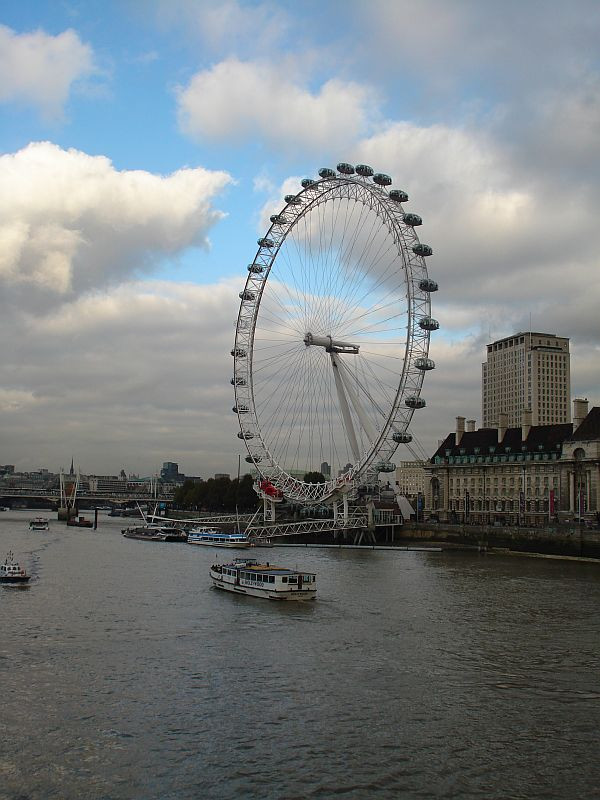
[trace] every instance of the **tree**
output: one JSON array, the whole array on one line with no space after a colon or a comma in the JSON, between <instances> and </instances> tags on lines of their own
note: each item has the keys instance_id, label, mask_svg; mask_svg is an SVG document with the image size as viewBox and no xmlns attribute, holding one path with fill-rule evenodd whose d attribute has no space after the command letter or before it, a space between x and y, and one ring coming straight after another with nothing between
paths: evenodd
<instances>
[{"instance_id":1,"label":"tree","mask_svg":"<svg viewBox=\"0 0 600 800\"><path fill-rule=\"evenodd\" d=\"M320 472L316 471L305 473L303 481L309 483L324 483L325 479L324 475Z\"/></svg>"}]
</instances>

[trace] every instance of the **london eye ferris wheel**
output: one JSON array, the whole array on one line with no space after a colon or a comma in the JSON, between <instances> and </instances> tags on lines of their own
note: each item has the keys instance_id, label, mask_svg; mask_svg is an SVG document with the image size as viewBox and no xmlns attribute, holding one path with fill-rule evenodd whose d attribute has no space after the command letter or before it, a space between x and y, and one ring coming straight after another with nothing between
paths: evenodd
<instances>
[{"instance_id":1,"label":"london eye ferris wheel","mask_svg":"<svg viewBox=\"0 0 600 800\"><path fill-rule=\"evenodd\" d=\"M240 299L233 355L235 402L240 428L238 435L248 450L246 458L269 483L297 504L323 502L376 473L396 470L391 460L398 445L412 441L408 426L415 411L426 406L421 391L425 373L436 366L429 356L430 333L440 326L431 316L430 295L439 287L428 275L426 261L433 248L420 242L415 229L423 223L419 215L403 210L409 196L401 189L391 188L392 178L367 166L339 163L337 169L321 168L316 179L305 178L298 193L285 196L285 206L270 218L271 226L259 242ZM331 469L322 483L305 482L305 474L320 470L324 463Z\"/></svg>"}]
</instances>

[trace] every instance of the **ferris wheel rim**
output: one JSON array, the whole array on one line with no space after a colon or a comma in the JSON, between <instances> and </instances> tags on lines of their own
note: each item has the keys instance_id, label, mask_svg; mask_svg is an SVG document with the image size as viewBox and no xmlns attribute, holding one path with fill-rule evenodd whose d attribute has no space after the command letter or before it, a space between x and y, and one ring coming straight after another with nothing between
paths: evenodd
<instances>
[{"instance_id":1,"label":"ferris wheel rim","mask_svg":"<svg viewBox=\"0 0 600 800\"><path fill-rule=\"evenodd\" d=\"M428 362L430 330L422 330L415 343L416 318L430 319L430 293L417 288L417 277L422 285L428 274L424 257L416 254L408 258L407 238L420 245L413 226L403 221L405 216L400 203L390 198L390 193L374 183L358 176L336 173L318 180L303 183L303 189L295 195L288 195L281 211L271 217L271 226L261 239L242 292L236 327L233 382L240 430L237 436L245 442L249 458L259 475L297 502L313 503L325 501L337 492L348 490L374 463L381 454L389 459L399 445L392 437L406 432L417 405L399 410L406 393L409 375L413 399L420 397L425 369L415 367L416 361ZM270 450L263 434L255 403L253 366L256 328L264 291L282 246L299 222L318 206L343 195L343 191L356 193L353 199L366 205L380 218L397 245L407 290L407 307L408 322L402 370L391 410L377 437L343 474L319 484L309 483L291 475Z\"/></svg>"}]
</instances>

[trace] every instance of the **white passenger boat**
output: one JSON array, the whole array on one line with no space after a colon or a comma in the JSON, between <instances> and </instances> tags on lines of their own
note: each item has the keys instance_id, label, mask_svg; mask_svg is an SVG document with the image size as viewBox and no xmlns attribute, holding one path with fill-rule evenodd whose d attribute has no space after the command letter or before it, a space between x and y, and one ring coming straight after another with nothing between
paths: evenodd
<instances>
[{"instance_id":1,"label":"white passenger boat","mask_svg":"<svg viewBox=\"0 0 600 800\"><path fill-rule=\"evenodd\" d=\"M246 534L242 533L226 533L208 528L197 528L189 531L187 539L189 544L201 545L230 548L245 548L250 546L250 541Z\"/></svg>"},{"instance_id":2,"label":"white passenger boat","mask_svg":"<svg viewBox=\"0 0 600 800\"><path fill-rule=\"evenodd\" d=\"M4 563L0 565L0 583L11 584L23 584L29 581L31 576L27 574L26 570L21 566L18 562L14 561L13 553L9 552L6 557Z\"/></svg>"},{"instance_id":3,"label":"white passenger boat","mask_svg":"<svg viewBox=\"0 0 600 800\"><path fill-rule=\"evenodd\" d=\"M29 521L29 530L49 530L49 523L47 518L41 517L37 517Z\"/></svg>"},{"instance_id":4,"label":"white passenger boat","mask_svg":"<svg viewBox=\"0 0 600 800\"><path fill-rule=\"evenodd\" d=\"M316 595L316 577L314 573L302 572L267 563L261 563L255 559L235 559L230 563L213 565L210 569L210 576L214 587L230 592L275 600L313 600Z\"/></svg>"}]
</instances>

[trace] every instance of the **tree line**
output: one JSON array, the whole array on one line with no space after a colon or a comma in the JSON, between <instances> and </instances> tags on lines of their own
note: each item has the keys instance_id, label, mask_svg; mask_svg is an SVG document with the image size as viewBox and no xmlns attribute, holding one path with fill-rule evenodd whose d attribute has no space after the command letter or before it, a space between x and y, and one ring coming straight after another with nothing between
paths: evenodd
<instances>
[{"instance_id":1,"label":"tree line","mask_svg":"<svg viewBox=\"0 0 600 800\"><path fill-rule=\"evenodd\" d=\"M214 511L234 513L237 507L240 512L255 511L257 504L257 496L253 488L253 478L249 474L243 476L238 483L237 478L232 480L228 477L212 478L200 483L186 481L174 492L174 505L181 509L200 511Z\"/></svg>"},{"instance_id":2,"label":"tree line","mask_svg":"<svg viewBox=\"0 0 600 800\"><path fill-rule=\"evenodd\" d=\"M228 477L214 478L198 483L186 480L174 493L174 506L180 509L199 511L234 513L237 505L238 512L252 512L256 510L258 498L253 486L253 477L248 474L241 477L240 481ZM310 472L303 477L305 481L315 483L326 480L320 472Z\"/></svg>"}]
</instances>

